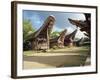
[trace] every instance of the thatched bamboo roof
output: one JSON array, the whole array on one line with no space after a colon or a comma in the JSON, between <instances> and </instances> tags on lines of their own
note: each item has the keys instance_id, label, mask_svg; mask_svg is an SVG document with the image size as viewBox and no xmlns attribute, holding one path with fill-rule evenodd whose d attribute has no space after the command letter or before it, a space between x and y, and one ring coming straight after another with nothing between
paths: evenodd
<instances>
[{"instance_id":1,"label":"thatched bamboo roof","mask_svg":"<svg viewBox=\"0 0 100 80\"><path fill-rule=\"evenodd\" d=\"M42 26L35 32L30 34L29 36L28 34L26 41L29 40L31 40L35 38L39 35L42 34L42 35L46 35L47 30L48 31L48 35L50 35L51 32L54 24L55 22L55 17L54 16L51 16L47 17L47 18L44 22Z\"/></svg>"},{"instance_id":2,"label":"thatched bamboo roof","mask_svg":"<svg viewBox=\"0 0 100 80\"><path fill-rule=\"evenodd\" d=\"M79 39L80 40L74 41L75 46L81 46L81 45L83 42L83 37Z\"/></svg>"},{"instance_id":3,"label":"thatched bamboo roof","mask_svg":"<svg viewBox=\"0 0 100 80\"><path fill-rule=\"evenodd\" d=\"M75 36L77 32L77 28L76 30L69 34L65 36L64 43L65 46L67 46L71 43L73 43Z\"/></svg>"},{"instance_id":4,"label":"thatched bamboo roof","mask_svg":"<svg viewBox=\"0 0 100 80\"><path fill-rule=\"evenodd\" d=\"M66 29L62 31L59 36L52 39L50 39L50 41L51 43L56 42L59 40L62 41L64 41L65 36L67 31L67 29Z\"/></svg>"},{"instance_id":5,"label":"thatched bamboo roof","mask_svg":"<svg viewBox=\"0 0 100 80\"><path fill-rule=\"evenodd\" d=\"M77 32L77 29L75 30L71 33L65 36L65 39L67 39L71 38L73 40L74 39Z\"/></svg>"},{"instance_id":6,"label":"thatched bamboo roof","mask_svg":"<svg viewBox=\"0 0 100 80\"><path fill-rule=\"evenodd\" d=\"M83 21L81 20L75 20L68 18L70 19L68 19L70 23L77 26L78 28L79 26L81 31L85 31L86 32L85 35L89 37L90 37L91 31L90 33L91 26L90 22L91 24L91 15L89 14L83 14L85 15L85 19L87 19Z\"/></svg>"}]
</instances>

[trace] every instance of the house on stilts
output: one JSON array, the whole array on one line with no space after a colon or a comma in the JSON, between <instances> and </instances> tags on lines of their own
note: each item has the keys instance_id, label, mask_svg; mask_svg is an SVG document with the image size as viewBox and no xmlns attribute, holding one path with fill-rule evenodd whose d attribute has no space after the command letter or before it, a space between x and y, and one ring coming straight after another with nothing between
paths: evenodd
<instances>
[{"instance_id":1,"label":"house on stilts","mask_svg":"<svg viewBox=\"0 0 100 80\"><path fill-rule=\"evenodd\" d=\"M52 48L56 46L56 47L63 48L64 46L64 41L67 30L66 28L65 30L61 32L59 36L52 39L50 39L50 47Z\"/></svg>"},{"instance_id":2,"label":"house on stilts","mask_svg":"<svg viewBox=\"0 0 100 80\"><path fill-rule=\"evenodd\" d=\"M28 36L27 37L26 41L30 41L32 49L33 50L44 50L49 49L49 47L50 43L49 45L50 34L52 30L53 26L55 22L55 17L53 16L49 16L44 22L42 26L35 32L31 34Z\"/></svg>"},{"instance_id":3,"label":"house on stilts","mask_svg":"<svg viewBox=\"0 0 100 80\"><path fill-rule=\"evenodd\" d=\"M80 28L80 31L85 31L87 33L83 33L87 36L90 37L91 33L90 29L91 31L91 14L85 13L84 12L85 20L81 21L83 20L75 20L68 18L70 19L68 19L71 24L75 25Z\"/></svg>"},{"instance_id":4,"label":"house on stilts","mask_svg":"<svg viewBox=\"0 0 100 80\"><path fill-rule=\"evenodd\" d=\"M80 40L74 41L74 45L78 47L82 46L83 42L83 36L82 38L78 39Z\"/></svg>"},{"instance_id":5,"label":"house on stilts","mask_svg":"<svg viewBox=\"0 0 100 80\"><path fill-rule=\"evenodd\" d=\"M75 36L77 32L77 28L76 30L69 34L65 36L64 42L64 46L73 46Z\"/></svg>"}]
</instances>

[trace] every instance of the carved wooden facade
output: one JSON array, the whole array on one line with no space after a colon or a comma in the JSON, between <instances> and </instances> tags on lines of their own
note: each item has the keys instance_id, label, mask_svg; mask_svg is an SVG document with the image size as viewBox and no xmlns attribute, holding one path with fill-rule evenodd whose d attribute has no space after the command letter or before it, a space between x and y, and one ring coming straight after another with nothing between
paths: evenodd
<instances>
[{"instance_id":1,"label":"carved wooden facade","mask_svg":"<svg viewBox=\"0 0 100 80\"><path fill-rule=\"evenodd\" d=\"M65 36L64 43L65 46L73 46L74 39L77 32L77 28L76 30L69 34Z\"/></svg>"},{"instance_id":2,"label":"carved wooden facade","mask_svg":"<svg viewBox=\"0 0 100 80\"><path fill-rule=\"evenodd\" d=\"M29 38L27 40L31 42L32 48L34 50L44 50L49 49L49 40L50 34L52 30L53 26L55 22L55 18L53 16L49 16L44 22L44 24L39 28L41 29L39 29L35 32L33 34L29 35Z\"/></svg>"},{"instance_id":3,"label":"carved wooden facade","mask_svg":"<svg viewBox=\"0 0 100 80\"><path fill-rule=\"evenodd\" d=\"M66 29L59 34L61 35L55 38L51 39L50 40L50 47L52 47L56 46L60 48L64 47L64 41L67 30Z\"/></svg>"}]
</instances>

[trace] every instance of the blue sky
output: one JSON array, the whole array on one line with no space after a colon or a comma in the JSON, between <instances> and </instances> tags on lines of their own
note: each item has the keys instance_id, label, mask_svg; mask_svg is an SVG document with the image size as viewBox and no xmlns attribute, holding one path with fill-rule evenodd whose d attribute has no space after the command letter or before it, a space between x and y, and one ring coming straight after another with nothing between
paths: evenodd
<instances>
[{"instance_id":1,"label":"blue sky","mask_svg":"<svg viewBox=\"0 0 100 80\"><path fill-rule=\"evenodd\" d=\"M36 30L40 28L47 17L51 15L55 16L56 21L54 27L53 26L53 31L61 31L65 29L69 30L68 31L68 33L69 33L73 32L76 28L77 27L71 24L70 23L68 20L68 18L80 20L85 20L85 18L83 14L84 13L76 13L62 12L47 11L41 11L27 10L23 10L23 19L30 20L32 23L32 25ZM82 37L83 36L81 32L79 31L78 35L79 33Z\"/></svg>"}]
</instances>

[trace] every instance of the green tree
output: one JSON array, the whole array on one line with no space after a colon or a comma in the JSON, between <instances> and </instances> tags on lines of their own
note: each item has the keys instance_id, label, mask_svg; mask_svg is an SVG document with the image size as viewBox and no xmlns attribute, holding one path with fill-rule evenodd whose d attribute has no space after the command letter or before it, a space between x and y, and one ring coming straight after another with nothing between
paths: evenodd
<instances>
[{"instance_id":1,"label":"green tree","mask_svg":"<svg viewBox=\"0 0 100 80\"><path fill-rule=\"evenodd\" d=\"M25 39L27 36L28 35L34 32L35 32L35 30L32 26L32 24L30 20L24 20L23 23L23 38Z\"/></svg>"},{"instance_id":2,"label":"green tree","mask_svg":"<svg viewBox=\"0 0 100 80\"><path fill-rule=\"evenodd\" d=\"M51 33L51 38L54 38L59 36L60 34L60 32L56 31L55 31Z\"/></svg>"}]
</instances>

